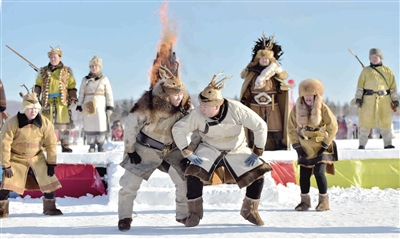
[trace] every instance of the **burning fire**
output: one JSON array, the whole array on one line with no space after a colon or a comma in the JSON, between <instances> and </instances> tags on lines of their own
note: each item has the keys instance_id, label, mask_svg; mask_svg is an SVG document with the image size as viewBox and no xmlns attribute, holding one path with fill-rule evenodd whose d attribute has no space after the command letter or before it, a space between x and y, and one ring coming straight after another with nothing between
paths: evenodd
<instances>
[{"instance_id":1,"label":"burning fire","mask_svg":"<svg viewBox=\"0 0 400 239\"><path fill-rule=\"evenodd\" d=\"M160 18L162 26L161 38L156 48L157 52L156 58L154 61L150 71L150 83L152 88L158 81L159 77L158 71L161 65L166 66L176 76L178 76L178 72L179 64L176 58L175 52L173 52L173 48L177 41L176 27L173 22L168 19L167 14L167 2L164 2L159 10Z\"/></svg>"}]
</instances>

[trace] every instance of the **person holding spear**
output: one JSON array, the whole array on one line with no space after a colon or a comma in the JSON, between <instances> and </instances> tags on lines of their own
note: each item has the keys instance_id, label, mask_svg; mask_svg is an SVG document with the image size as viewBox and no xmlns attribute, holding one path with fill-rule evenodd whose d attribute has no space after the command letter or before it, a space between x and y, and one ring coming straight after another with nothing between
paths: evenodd
<instances>
[{"instance_id":1,"label":"person holding spear","mask_svg":"<svg viewBox=\"0 0 400 239\"><path fill-rule=\"evenodd\" d=\"M394 74L388 66L384 66L382 62L383 58L383 52L378 48L371 48L369 52L370 66L364 66L363 64L353 52L349 49L350 53L354 55L361 64L363 68L358 80L356 93L353 101L359 108L359 123L360 127L359 136L359 145L358 149L364 149L368 141L368 135L371 128L379 128L382 136L385 150L386 149L396 148L392 145L392 134L391 129L392 119L391 108L395 113L399 108L399 97L397 90Z\"/></svg>"}]
</instances>

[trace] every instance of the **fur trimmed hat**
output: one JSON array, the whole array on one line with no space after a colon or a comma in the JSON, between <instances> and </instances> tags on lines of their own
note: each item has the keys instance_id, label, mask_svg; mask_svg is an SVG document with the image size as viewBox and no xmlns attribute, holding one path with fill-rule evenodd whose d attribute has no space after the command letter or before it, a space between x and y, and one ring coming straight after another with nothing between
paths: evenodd
<instances>
[{"instance_id":1,"label":"fur trimmed hat","mask_svg":"<svg viewBox=\"0 0 400 239\"><path fill-rule=\"evenodd\" d=\"M50 57L51 55L56 54L60 56L58 57L62 57L62 53L63 55L61 48L58 46L54 47L56 48L50 47L51 48L51 52L50 50L47 54L50 59Z\"/></svg>"},{"instance_id":2,"label":"fur trimmed hat","mask_svg":"<svg viewBox=\"0 0 400 239\"><path fill-rule=\"evenodd\" d=\"M322 96L324 92L324 87L321 81L317 79L313 78L309 78L300 82L299 87L299 96L296 103L296 122L298 127L302 127L308 124L308 117L310 114L310 119L312 124L316 126L319 125L322 119L322 111L321 113L322 108L323 100ZM310 113L303 98L303 97L307 95L315 95L314 104L311 111Z\"/></svg>"},{"instance_id":3,"label":"fur trimmed hat","mask_svg":"<svg viewBox=\"0 0 400 239\"><path fill-rule=\"evenodd\" d=\"M322 97L322 96L324 92L324 87L321 81L317 79L313 78L308 78L310 79L303 80L299 85L299 96L302 97L306 95L318 95Z\"/></svg>"},{"instance_id":4,"label":"fur trimmed hat","mask_svg":"<svg viewBox=\"0 0 400 239\"><path fill-rule=\"evenodd\" d=\"M229 79L233 76L228 77L224 77L224 78L217 82L216 79L219 75L222 75L222 71L213 76L212 80L211 81L199 95L198 98L199 102L208 106L219 106L223 104L224 100L221 91L225 84L225 80Z\"/></svg>"},{"instance_id":5,"label":"fur trimmed hat","mask_svg":"<svg viewBox=\"0 0 400 239\"><path fill-rule=\"evenodd\" d=\"M184 85L179 78L180 77L176 77L166 66L161 65L159 71L159 75L161 79L160 81L162 81L160 83L164 92L167 94L176 94L183 90L184 89Z\"/></svg>"},{"instance_id":6,"label":"fur trimmed hat","mask_svg":"<svg viewBox=\"0 0 400 239\"><path fill-rule=\"evenodd\" d=\"M380 57L382 59L383 59L383 55L382 51L378 48L371 48L369 51L369 56L371 57L372 55L376 55Z\"/></svg>"},{"instance_id":7,"label":"fur trimmed hat","mask_svg":"<svg viewBox=\"0 0 400 239\"><path fill-rule=\"evenodd\" d=\"M37 95L34 91L34 86L31 93L29 90L25 85L21 85L21 86L26 88L27 92L27 94L25 95L21 92L18 94L22 97L23 101L21 107L21 108L19 111L19 113L24 114L26 110L32 108L41 109L41 105L38 100Z\"/></svg>"},{"instance_id":8,"label":"fur trimmed hat","mask_svg":"<svg viewBox=\"0 0 400 239\"><path fill-rule=\"evenodd\" d=\"M96 65L100 67L101 68L103 68L102 60L100 57L99 59L97 55L96 55L90 60L89 64L89 68L90 66L94 66Z\"/></svg>"}]
</instances>

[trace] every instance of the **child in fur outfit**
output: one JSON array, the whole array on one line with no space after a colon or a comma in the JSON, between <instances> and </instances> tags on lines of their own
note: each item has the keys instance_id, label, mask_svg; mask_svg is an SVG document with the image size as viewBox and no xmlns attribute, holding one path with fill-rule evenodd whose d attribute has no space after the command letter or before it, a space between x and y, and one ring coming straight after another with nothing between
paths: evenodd
<instances>
[{"instance_id":1,"label":"child in fur outfit","mask_svg":"<svg viewBox=\"0 0 400 239\"><path fill-rule=\"evenodd\" d=\"M331 174L334 174L333 162L338 160L336 145L334 141L335 136L338 130L338 126L336 118L328 106L324 103L322 98L324 87L321 81L311 78L301 82L299 86L299 97L295 105L290 114L288 127L290 140L293 148L297 151L298 157L298 164L300 167L300 176L301 202L294 209L300 211L308 210L311 206L309 193L310 187L310 178L313 172L317 182L319 193L319 201L316 210L321 211L329 210L329 200L327 192L327 180L325 175L325 171Z\"/></svg>"}]
</instances>

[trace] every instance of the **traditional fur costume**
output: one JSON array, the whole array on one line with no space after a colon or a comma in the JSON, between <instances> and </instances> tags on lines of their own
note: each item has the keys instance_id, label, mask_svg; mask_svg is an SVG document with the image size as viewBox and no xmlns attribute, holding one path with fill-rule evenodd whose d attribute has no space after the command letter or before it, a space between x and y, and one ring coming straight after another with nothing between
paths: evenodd
<instances>
[{"instance_id":1,"label":"traditional fur costume","mask_svg":"<svg viewBox=\"0 0 400 239\"><path fill-rule=\"evenodd\" d=\"M219 107L219 111L218 115L212 118L205 117L202 112L200 106L196 107L189 115L183 118L175 124L172 130L173 136L177 145L182 151L185 157L189 157L193 154L202 159L202 163L198 165L191 163L187 168L185 173L188 179L189 218L185 225L188 227L197 226L203 214L202 205L202 188L204 183L207 185L212 178L213 173L219 168L225 168L226 177L222 177L224 183L235 183L241 188L245 187L250 188L254 183L263 184L263 175L272 169L268 163L259 158L264 152L263 148L265 144L267 133L267 124L253 111L239 102L225 99L222 96L220 90L224 85L225 78L217 82L215 78L219 75L215 75L209 84L199 95L199 101L207 107ZM259 199L259 195L249 196L246 193L245 204L254 208L248 213L241 212L246 219L257 225L264 224L258 214L257 210ZM191 132L198 132L201 138L201 142L195 150L191 149L188 142L187 137ZM245 127L253 131L255 136L255 146L253 150L247 146L244 128ZM252 155L256 158L253 165L246 165L244 161ZM260 193L262 189L257 187Z\"/></svg>"},{"instance_id":2,"label":"traditional fur costume","mask_svg":"<svg viewBox=\"0 0 400 239\"><path fill-rule=\"evenodd\" d=\"M358 100L362 102L359 111L359 125L360 127L359 142L361 148L365 148L368 141L368 135L371 128L379 128L384 142L384 147L389 148L395 147L392 144L392 134L391 130L392 120L391 103L397 101L397 110L400 110L399 102L400 98L398 94L394 75L391 69L380 62L379 64L375 65L371 64L363 69L359 77L354 101ZM372 48L370 51L370 56L376 55L383 59L383 55L380 49L376 48Z\"/></svg>"},{"instance_id":3,"label":"traditional fur costume","mask_svg":"<svg viewBox=\"0 0 400 239\"><path fill-rule=\"evenodd\" d=\"M289 134L290 140L294 148L300 146L304 149L308 156L307 159L299 159L298 164L307 167L312 167L317 163L323 162L332 165L333 162L338 160L336 146L334 139L338 129L337 121L336 118L329 108L323 101L322 95L324 90L323 85L319 80L311 78L301 82L299 86L299 97L296 102L295 106L290 113L289 128ZM306 104L303 97L306 95L315 95L314 104L311 108ZM321 143L328 146L326 151L321 158L316 158L318 151L322 148ZM329 170L330 173L334 174L334 170Z\"/></svg>"},{"instance_id":4,"label":"traditional fur costume","mask_svg":"<svg viewBox=\"0 0 400 239\"><path fill-rule=\"evenodd\" d=\"M274 37L268 38L263 33L263 38L258 40L253 49L253 55L252 60L242 72L241 76L244 80L240 95L240 101L258 114L268 125L268 140L265 146L265 150L272 150L287 149L287 138L286 124L289 111L289 105L288 86L284 81L288 76L287 72L281 67L278 61L282 54L281 46L274 42ZM250 148L254 144L253 139L254 137L251 131L247 131ZM270 61L268 66L263 66L259 64L260 58L266 58Z\"/></svg>"},{"instance_id":5,"label":"traditional fur costume","mask_svg":"<svg viewBox=\"0 0 400 239\"><path fill-rule=\"evenodd\" d=\"M129 230L132 219L133 202L135 199L142 180L148 180L152 173L158 168L163 171L168 172L176 187L176 220L180 222L186 220L188 213L186 195L186 181L184 181L184 168L182 167L186 162L180 151L176 146L171 132L172 126L180 119L189 113L193 106L183 84L178 77L174 76L166 67L159 70L161 79L151 90L145 91L138 101L134 105L125 121L124 141L125 147L125 157L120 165L126 170L120 181L121 189L119 193L119 202L118 206L119 220L119 229L122 231ZM183 99L178 107L173 106L170 101L170 94L179 94L183 92Z\"/></svg>"},{"instance_id":6,"label":"traditional fur costume","mask_svg":"<svg viewBox=\"0 0 400 239\"><path fill-rule=\"evenodd\" d=\"M336 118L327 105L323 103L322 97L324 90L322 82L316 79L310 78L301 82L299 86L299 97L294 108L291 111L289 119L289 135L291 143L294 149L299 152L301 150L305 153L307 157L301 157L299 154L298 164L301 167L310 168L319 167L322 163L327 164L326 171L334 176L334 171L333 162L337 161L338 157L336 145L334 141L335 136L338 130L338 126ZM311 206L308 194L310 177L303 175L301 168L300 171L300 186L305 191L301 196L302 200L295 210L307 210ZM317 210L329 210L328 199L326 193L327 185L322 186L316 175L318 187L320 191L320 204L317 206ZM304 99L305 95L314 95L314 104L311 106L307 105ZM323 178L322 182L326 182L325 170L317 176ZM323 152L322 156L318 156L319 152Z\"/></svg>"},{"instance_id":7,"label":"traditional fur costume","mask_svg":"<svg viewBox=\"0 0 400 239\"><path fill-rule=\"evenodd\" d=\"M44 203L44 214L49 215L59 215L63 213L55 207L54 191L62 187L55 175L48 176L48 167L55 167L57 155L56 149L57 141L54 130L53 124L46 118L39 114L30 122L24 112L30 108L41 109L36 93L30 93L28 89L28 94L24 95L20 94L23 100L20 112L6 121L1 133L2 146L0 159L3 169L11 170L11 177L3 177L0 193L0 217L7 217L8 213L8 197L11 190L22 195L25 190L40 190L45 194ZM42 149L42 141L47 145L46 156Z\"/></svg>"},{"instance_id":8,"label":"traditional fur costume","mask_svg":"<svg viewBox=\"0 0 400 239\"><path fill-rule=\"evenodd\" d=\"M114 106L113 91L109 79L100 72L96 74L90 73L82 79L79 92L79 96L76 109L79 111L83 111L83 118L84 122L83 126L84 132L87 138L86 142L90 145L89 152L95 152L95 145L97 144L98 152L105 152L105 148L103 146L107 134L109 130L109 118L108 114L112 113ZM102 67L102 59L94 56L89 63L89 67L95 65Z\"/></svg>"},{"instance_id":9,"label":"traditional fur costume","mask_svg":"<svg viewBox=\"0 0 400 239\"><path fill-rule=\"evenodd\" d=\"M61 143L63 148L63 152L73 152L69 147L69 132L66 130L74 128L71 117L71 113L69 109L69 105L77 100L77 94L76 83L71 69L61 62L56 66L54 66L49 63L47 66L41 68L36 79L35 87L35 91L39 99L41 95L42 115L49 119L53 123L56 130L63 131L61 134ZM60 48L56 47L51 50L48 54L49 57L54 54L58 54L61 58L62 52Z\"/></svg>"}]
</instances>

